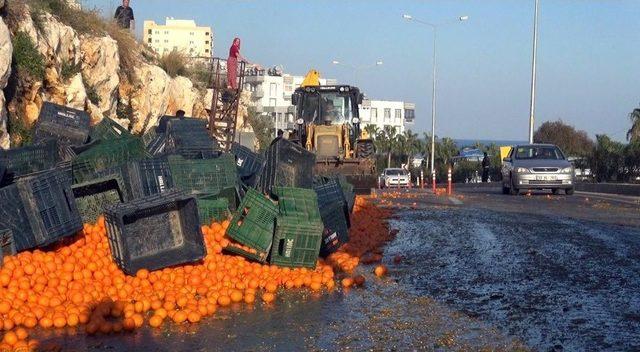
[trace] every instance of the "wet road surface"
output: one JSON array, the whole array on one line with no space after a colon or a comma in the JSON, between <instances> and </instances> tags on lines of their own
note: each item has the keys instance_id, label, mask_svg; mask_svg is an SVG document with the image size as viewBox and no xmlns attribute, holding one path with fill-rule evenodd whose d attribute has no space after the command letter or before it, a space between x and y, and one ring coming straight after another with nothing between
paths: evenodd
<instances>
[{"instance_id":1,"label":"wet road surface","mask_svg":"<svg viewBox=\"0 0 640 352\"><path fill-rule=\"evenodd\" d=\"M640 228L637 224L639 212L636 204L596 200L588 195L569 197L535 193L531 196L504 196L492 189L462 191L453 201L441 196L440 201L422 198L411 200L421 205L419 210L404 210L391 225L400 229L398 237L386 250L387 256L404 255L408 258L398 271L398 281L411 287L414 293L431 297L447 306L499 328L503 333L522 338L527 345L536 350L603 351L640 351Z\"/></svg>"}]
</instances>

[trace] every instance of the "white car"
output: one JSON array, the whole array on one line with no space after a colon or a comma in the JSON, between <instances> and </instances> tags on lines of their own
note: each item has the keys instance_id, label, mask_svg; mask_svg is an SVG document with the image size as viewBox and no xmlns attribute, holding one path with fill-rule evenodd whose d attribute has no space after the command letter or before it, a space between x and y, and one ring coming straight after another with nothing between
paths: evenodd
<instances>
[{"instance_id":1,"label":"white car","mask_svg":"<svg viewBox=\"0 0 640 352\"><path fill-rule=\"evenodd\" d=\"M403 187L410 187L410 175L408 171L404 169L398 168L386 168L380 176L380 188Z\"/></svg>"}]
</instances>

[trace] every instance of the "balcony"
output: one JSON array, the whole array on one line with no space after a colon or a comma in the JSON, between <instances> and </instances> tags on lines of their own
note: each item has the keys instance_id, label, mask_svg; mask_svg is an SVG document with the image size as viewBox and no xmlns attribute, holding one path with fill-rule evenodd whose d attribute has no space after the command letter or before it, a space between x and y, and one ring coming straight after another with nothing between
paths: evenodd
<instances>
[{"instance_id":1,"label":"balcony","mask_svg":"<svg viewBox=\"0 0 640 352\"><path fill-rule=\"evenodd\" d=\"M261 99L263 96L264 98L264 90L260 87L256 87L256 88L252 93L251 95L252 99Z\"/></svg>"}]
</instances>

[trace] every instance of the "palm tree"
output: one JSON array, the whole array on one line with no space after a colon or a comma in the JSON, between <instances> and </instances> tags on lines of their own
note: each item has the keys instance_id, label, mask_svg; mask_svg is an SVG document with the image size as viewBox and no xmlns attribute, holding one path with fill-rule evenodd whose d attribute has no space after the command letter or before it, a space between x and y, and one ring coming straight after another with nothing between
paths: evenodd
<instances>
[{"instance_id":1,"label":"palm tree","mask_svg":"<svg viewBox=\"0 0 640 352\"><path fill-rule=\"evenodd\" d=\"M453 157L458 154L458 149L452 138L444 137L436 146L436 154L438 155L438 159L445 165L449 163Z\"/></svg>"},{"instance_id":2,"label":"palm tree","mask_svg":"<svg viewBox=\"0 0 640 352\"><path fill-rule=\"evenodd\" d=\"M640 140L640 108L635 108L629 115L629 117L632 123L632 127L628 130L626 137L627 137L627 140L632 142L636 140Z\"/></svg>"},{"instance_id":3,"label":"palm tree","mask_svg":"<svg viewBox=\"0 0 640 352\"><path fill-rule=\"evenodd\" d=\"M387 152L387 167L391 167L391 157L392 153L396 147L398 142L397 137L397 131L395 127L386 125L383 129L378 131L375 139L376 147L380 150Z\"/></svg>"},{"instance_id":4,"label":"palm tree","mask_svg":"<svg viewBox=\"0 0 640 352\"><path fill-rule=\"evenodd\" d=\"M407 158L407 165L408 167L414 154L419 150L419 142L418 135L410 130L406 130L401 136L403 142L401 146L401 151Z\"/></svg>"},{"instance_id":5,"label":"palm tree","mask_svg":"<svg viewBox=\"0 0 640 352\"><path fill-rule=\"evenodd\" d=\"M377 125L371 124L369 124L364 127L364 131L368 133L371 139L375 139L379 131L379 129Z\"/></svg>"}]
</instances>

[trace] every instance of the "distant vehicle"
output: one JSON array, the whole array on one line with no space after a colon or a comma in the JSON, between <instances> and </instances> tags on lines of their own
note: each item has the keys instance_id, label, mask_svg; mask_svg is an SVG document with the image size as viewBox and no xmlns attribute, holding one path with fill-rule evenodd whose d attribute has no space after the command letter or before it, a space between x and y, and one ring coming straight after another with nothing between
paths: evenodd
<instances>
[{"instance_id":1,"label":"distant vehicle","mask_svg":"<svg viewBox=\"0 0 640 352\"><path fill-rule=\"evenodd\" d=\"M404 169L398 168L386 168L380 176L379 183L381 188L400 187L410 187L410 176L408 171Z\"/></svg>"},{"instance_id":2,"label":"distant vehicle","mask_svg":"<svg viewBox=\"0 0 640 352\"><path fill-rule=\"evenodd\" d=\"M519 190L538 189L551 189L554 194L558 194L559 190L563 189L567 195L572 195L574 191L575 177L573 165L568 161L562 152L557 146L550 144L525 144L515 146L503 160L502 169L502 189L504 194L510 194L514 195L519 194Z\"/></svg>"}]
</instances>

